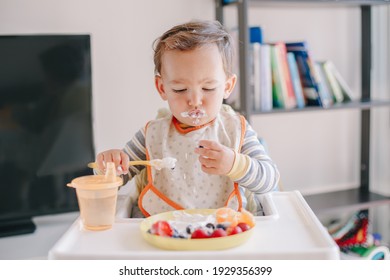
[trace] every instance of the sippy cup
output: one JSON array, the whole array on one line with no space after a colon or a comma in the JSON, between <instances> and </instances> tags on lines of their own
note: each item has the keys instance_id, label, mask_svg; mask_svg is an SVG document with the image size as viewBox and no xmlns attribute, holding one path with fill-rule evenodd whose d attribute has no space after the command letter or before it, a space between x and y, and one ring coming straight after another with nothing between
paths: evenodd
<instances>
[{"instance_id":1,"label":"sippy cup","mask_svg":"<svg viewBox=\"0 0 390 280\"><path fill-rule=\"evenodd\" d=\"M79 206L81 220L85 229L98 231L99 230L103 230L110 229L114 223L116 207L118 187L122 184L122 179L116 176L115 165L113 162L108 162L105 175L96 175L84 176L76 178L70 183L66 185L75 188Z\"/></svg>"}]
</instances>

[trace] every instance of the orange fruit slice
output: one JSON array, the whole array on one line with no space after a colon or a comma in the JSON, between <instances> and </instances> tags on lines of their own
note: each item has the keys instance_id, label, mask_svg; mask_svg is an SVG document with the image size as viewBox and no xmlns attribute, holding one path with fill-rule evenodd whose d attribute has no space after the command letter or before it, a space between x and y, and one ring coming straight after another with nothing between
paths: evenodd
<instances>
[{"instance_id":1,"label":"orange fruit slice","mask_svg":"<svg viewBox=\"0 0 390 280\"><path fill-rule=\"evenodd\" d=\"M254 217L252 213L243 208L241 208L239 213L238 222L239 223L244 223L248 224L251 228L255 225L255 221Z\"/></svg>"},{"instance_id":2,"label":"orange fruit slice","mask_svg":"<svg viewBox=\"0 0 390 280\"><path fill-rule=\"evenodd\" d=\"M226 207L223 207L216 210L216 219L217 223L229 223L230 227L234 227L239 223L245 223L251 227L251 228L255 225L255 221L254 217L252 213L243 208L240 209L240 213L230 208Z\"/></svg>"},{"instance_id":3,"label":"orange fruit slice","mask_svg":"<svg viewBox=\"0 0 390 280\"><path fill-rule=\"evenodd\" d=\"M217 223L230 223L230 226L233 227L237 225L238 223L238 215L239 213L232 209L227 207L223 207L216 210L216 219Z\"/></svg>"}]
</instances>

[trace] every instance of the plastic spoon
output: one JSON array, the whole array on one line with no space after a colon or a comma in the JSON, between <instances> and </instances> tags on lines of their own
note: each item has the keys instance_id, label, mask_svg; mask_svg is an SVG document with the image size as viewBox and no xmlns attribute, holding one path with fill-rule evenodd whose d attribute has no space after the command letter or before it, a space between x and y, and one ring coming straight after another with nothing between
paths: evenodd
<instances>
[{"instance_id":1,"label":"plastic spoon","mask_svg":"<svg viewBox=\"0 0 390 280\"><path fill-rule=\"evenodd\" d=\"M153 167L158 170L160 170L163 168L167 168L174 169L177 159L175 158L169 157L165 157L167 158L160 159L156 159L148 161L131 161L129 162L129 166L132 165L147 165ZM97 168L97 163L95 162L91 162L93 163L88 163L88 167L93 168Z\"/></svg>"}]
</instances>

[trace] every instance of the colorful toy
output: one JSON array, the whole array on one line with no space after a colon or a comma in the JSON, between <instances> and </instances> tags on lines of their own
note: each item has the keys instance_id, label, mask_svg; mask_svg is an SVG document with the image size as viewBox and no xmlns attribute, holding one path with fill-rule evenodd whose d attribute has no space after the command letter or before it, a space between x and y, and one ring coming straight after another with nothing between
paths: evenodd
<instances>
[{"instance_id":1,"label":"colorful toy","mask_svg":"<svg viewBox=\"0 0 390 280\"><path fill-rule=\"evenodd\" d=\"M363 245L367 241L368 221L368 210L361 210L355 214L348 220L346 224L336 231L331 234L333 238L341 250L350 248L359 245Z\"/></svg>"}]
</instances>

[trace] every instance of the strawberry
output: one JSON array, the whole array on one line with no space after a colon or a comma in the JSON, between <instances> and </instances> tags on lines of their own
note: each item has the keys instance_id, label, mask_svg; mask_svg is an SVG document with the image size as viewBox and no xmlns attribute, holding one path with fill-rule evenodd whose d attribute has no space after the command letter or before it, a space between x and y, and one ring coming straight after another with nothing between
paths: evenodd
<instances>
[{"instance_id":1,"label":"strawberry","mask_svg":"<svg viewBox=\"0 0 390 280\"><path fill-rule=\"evenodd\" d=\"M251 227L246 223L239 223L237 226L241 228L242 232L244 232L250 229Z\"/></svg>"},{"instance_id":2,"label":"strawberry","mask_svg":"<svg viewBox=\"0 0 390 280\"><path fill-rule=\"evenodd\" d=\"M227 236L227 232L221 228L216 228L218 229L215 229L211 235L209 236L213 238L218 237L223 237Z\"/></svg>"},{"instance_id":3,"label":"strawberry","mask_svg":"<svg viewBox=\"0 0 390 280\"><path fill-rule=\"evenodd\" d=\"M173 230L169 223L166 221L158 221L154 223L153 224L151 228L151 233L160 236L172 237L174 231Z\"/></svg>"},{"instance_id":4,"label":"strawberry","mask_svg":"<svg viewBox=\"0 0 390 280\"><path fill-rule=\"evenodd\" d=\"M234 235L240 233L242 233L243 232L241 228L238 226L236 226L232 228L228 228L231 230L228 231L228 235Z\"/></svg>"},{"instance_id":5,"label":"strawberry","mask_svg":"<svg viewBox=\"0 0 390 280\"><path fill-rule=\"evenodd\" d=\"M191 238L194 239L204 238L208 238L210 237L206 232L206 231L200 228L198 229L197 229L192 233Z\"/></svg>"}]
</instances>

